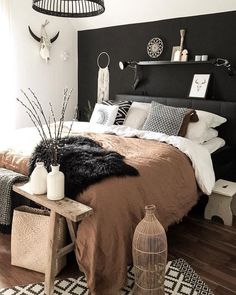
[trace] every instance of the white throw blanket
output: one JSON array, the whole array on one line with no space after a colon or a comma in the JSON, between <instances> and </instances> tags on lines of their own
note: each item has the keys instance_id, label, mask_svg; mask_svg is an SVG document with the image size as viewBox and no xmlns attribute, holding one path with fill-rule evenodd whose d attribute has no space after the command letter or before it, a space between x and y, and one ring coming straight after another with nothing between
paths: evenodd
<instances>
[{"instance_id":1,"label":"white throw blanket","mask_svg":"<svg viewBox=\"0 0 236 295\"><path fill-rule=\"evenodd\" d=\"M98 76L98 85L97 98L97 102L100 103L105 100L109 100L109 71L108 67L103 68L99 67Z\"/></svg>"},{"instance_id":2,"label":"white throw blanket","mask_svg":"<svg viewBox=\"0 0 236 295\"><path fill-rule=\"evenodd\" d=\"M197 182L201 190L207 195L211 194L213 188L215 183L215 177L211 157L209 151L202 146L186 138L175 136L171 136L161 133L139 130L122 125L105 126L100 124L93 124L86 122L75 122L71 131L71 135L75 136L82 132L92 132L99 133L114 134L125 137L135 137L152 140L156 140L160 142L165 142L177 148L189 157L190 161L191 160ZM18 129L12 137L11 135L12 141L7 143L0 142L0 150L12 149L17 152L28 155L32 153L35 146L40 141L40 137L38 136L36 128L33 127L27 128ZM71 122L65 122L64 126L65 136L67 135Z\"/></svg>"}]
</instances>

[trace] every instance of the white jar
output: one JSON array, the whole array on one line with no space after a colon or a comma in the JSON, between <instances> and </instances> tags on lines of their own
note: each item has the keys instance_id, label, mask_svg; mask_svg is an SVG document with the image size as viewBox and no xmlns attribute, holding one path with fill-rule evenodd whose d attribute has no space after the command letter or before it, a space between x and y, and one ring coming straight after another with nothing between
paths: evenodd
<instances>
[{"instance_id":1,"label":"white jar","mask_svg":"<svg viewBox=\"0 0 236 295\"><path fill-rule=\"evenodd\" d=\"M47 190L47 177L48 173L45 167L43 162L37 162L35 167L30 177L30 188L32 193L37 195L46 194Z\"/></svg>"},{"instance_id":2,"label":"white jar","mask_svg":"<svg viewBox=\"0 0 236 295\"><path fill-rule=\"evenodd\" d=\"M48 173L47 178L47 198L50 200L60 200L64 198L64 188L65 178L63 172L59 171L60 165L55 165L57 166L51 165L51 169L52 171Z\"/></svg>"}]
</instances>

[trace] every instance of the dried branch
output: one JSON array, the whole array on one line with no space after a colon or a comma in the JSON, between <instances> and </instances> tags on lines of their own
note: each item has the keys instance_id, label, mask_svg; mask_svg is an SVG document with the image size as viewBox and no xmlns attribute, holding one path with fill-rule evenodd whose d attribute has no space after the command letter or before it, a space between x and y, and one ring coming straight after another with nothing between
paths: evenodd
<instances>
[{"instance_id":1,"label":"dried branch","mask_svg":"<svg viewBox=\"0 0 236 295\"><path fill-rule=\"evenodd\" d=\"M35 119L39 125L45 138L46 138L46 134L45 134L42 122L32 102L26 93L22 90L21 91L25 97L26 99L29 103L31 107L32 108L27 107L21 100L19 100L23 105L24 107L28 109L28 110Z\"/></svg>"},{"instance_id":2,"label":"dried branch","mask_svg":"<svg viewBox=\"0 0 236 295\"><path fill-rule=\"evenodd\" d=\"M59 138L61 138L62 133L64 125L65 115L69 100L70 100L71 94L73 90L72 88L69 93L65 99L64 110L63 108L61 119L62 123L61 125L61 129L59 131Z\"/></svg>"},{"instance_id":3,"label":"dried branch","mask_svg":"<svg viewBox=\"0 0 236 295\"><path fill-rule=\"evenodd\" d=\"M39 110L43 118L48 130L50 139L53 139L51 132L50 127L48 124L48 122L45 115L44 111L41 104L38 99L34 92L29 88L27 89L30 91L37 103L39 108Z\"/></svg>"},{"instance_id":4,"label":"dried branch","mask_svg":"<svg viewBox=\"0 0 236 295\"><path fill-rule=\"evenodd\" d=\"M67 136L71 135L70 134L74 123L77 118L78 106L75 108L75 110L72 121L71 122L69 130Z\"/></svg>"},{"instance_id":5,"label":"dried branch","mask_svg":"<svg viewBox=\"0 0 236 295\"><path fill-rule=\"evenodd\" d=\"M50 109L50 114L47 120L45 113L41 104L34 92L29 88L29 91L34 98L30 98L23 90L21 90L27 102L27 104L23 101L17 97L17 101L26 109L26 112L36 128L43 142L47 148L49 152L52 165L58 165L58 153L60 148L59 145L59 141L62 135L64 125L65 115L72 91L68 92L68 89L64 89L63 96L61 111L58 127L57 126L56 117L51 102L49 103ZM76 109L69 129L68 137L70 133L77 114L77 107ZM54 125L54 133L52 136L51 127L50 129L51 123L51 117ZM46 132L45 132L45 125L46 127Z\"/></svg>"},{"instance_id":6,"label":"dried branch","mask_svg":"<svg viewBox=\"0 0 236 295\"><path fill-rule=\"evenodd\" d=\"M67 95L68 89L64 89L63 97L62 106L61 112L61 116L59 120L58 132L57 133L57 138L60 138L60 133L62 122L63 114L65 107L65 103Z\"/></svg>"},{"instance_id":7,"label":"dried branch","mask_svg":"<svg viewBox=\"0 0 236 295\"><path fill-rule=\"evenodd\" d=\"M51 102L49 102L50 110L53 120L54 124L54 136L55 140L57 138L56 134L57 135L56 123L56 119L55 116Z\"/></svg>"}]
</instances>

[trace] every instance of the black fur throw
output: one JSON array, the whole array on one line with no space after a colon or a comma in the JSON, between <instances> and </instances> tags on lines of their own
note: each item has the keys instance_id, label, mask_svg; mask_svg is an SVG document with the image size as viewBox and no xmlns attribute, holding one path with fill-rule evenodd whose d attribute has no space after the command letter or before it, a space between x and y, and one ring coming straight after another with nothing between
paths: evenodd
<instances>
[{"instance_id":1,"label":"black fur throw","mask_svg":"<svg viewBox=\"0 0 236 295\"><path fill-rule=\"evenodd\" d=\"M117 152L106 150L99 144L93 140L82 136L76 137L66 137L61 139L60 142L59 154L60 170L65 174L65 190L66 196L73 198L78 194L82 192L90 185L100 181L105 178L113 176L135 176L139 175L138 171L133 167L124 162L124 157ZM44 162L48 171L50 171L50 156L48 150L42 142L35 148L31 158L29 172L30 176L32 172L36 162L40 161Z\"/></svg>"}]
</instances>

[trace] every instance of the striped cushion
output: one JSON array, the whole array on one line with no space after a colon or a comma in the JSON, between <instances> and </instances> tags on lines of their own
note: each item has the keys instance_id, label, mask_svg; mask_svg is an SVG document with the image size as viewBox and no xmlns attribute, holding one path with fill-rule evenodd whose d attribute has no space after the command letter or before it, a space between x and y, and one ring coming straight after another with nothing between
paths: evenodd
<instances>
[{"instance_id":1,"label":"striped cushion","mask_svg":"<svg viewBox=\"0 0 236 295\"><path fill-rule=\"evenodd\" d=\"M123 125L124 122L130 107L132 103L131 101L124 101L116 102L108 100L109 101L103 101L102 104L107 105L118 105L119 107L114 124L115 125Z\"/></svg>"}]
</instances>

